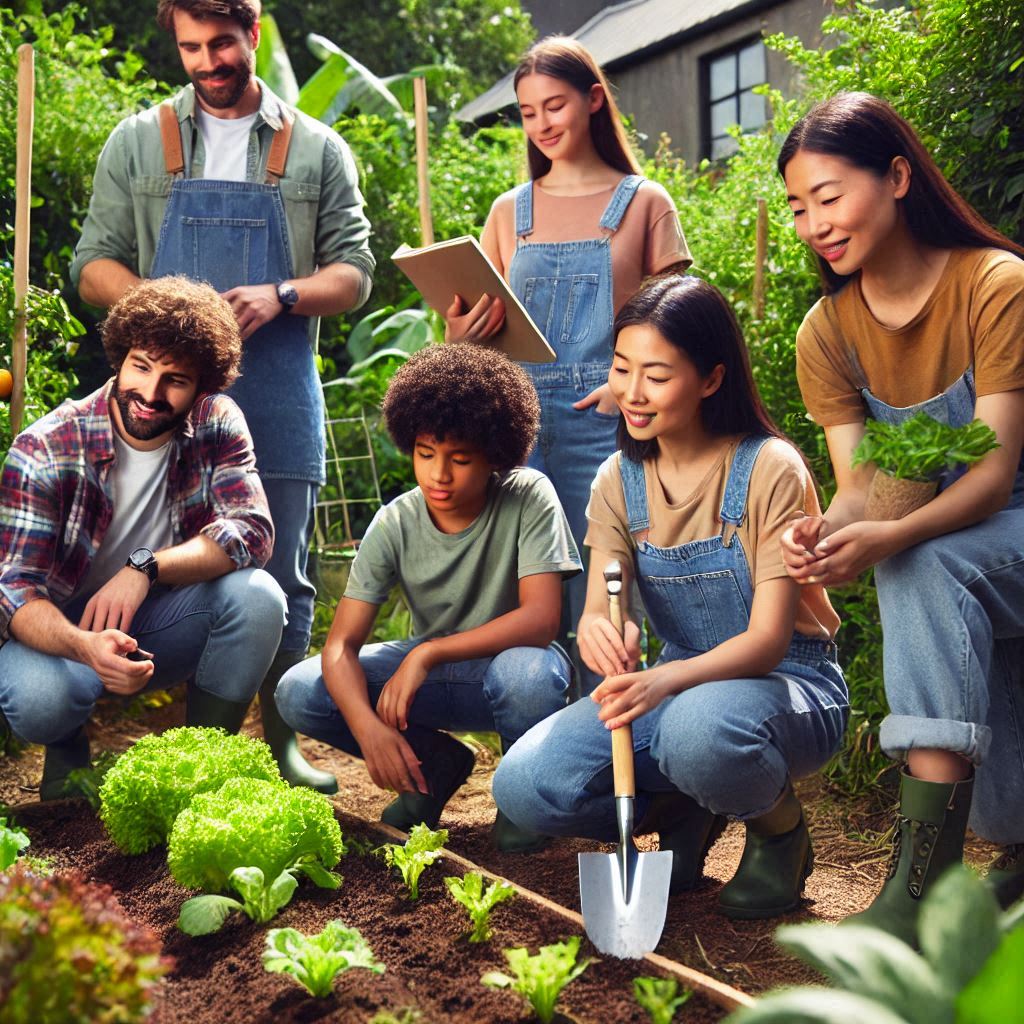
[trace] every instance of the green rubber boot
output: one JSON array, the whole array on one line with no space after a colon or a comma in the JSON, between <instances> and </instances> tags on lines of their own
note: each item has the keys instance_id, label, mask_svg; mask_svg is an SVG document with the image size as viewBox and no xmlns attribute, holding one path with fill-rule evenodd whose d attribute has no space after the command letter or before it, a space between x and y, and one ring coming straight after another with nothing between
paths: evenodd
<instances>
[{"instance_id":1,"label":"green rubber boot","mask_svg":"<svg viewBox=\"0 0 1024 1024\"><path fill-rule=\"evenodd\" d=\"M985 882L993 892L1001 907L1005 910L1024 896L1024 843L1003 847L1002 852L992 864L985 878Z\"/></svg>"},{"instance_id":2,"label":"green rubber boot","mask_svg":"<svg viewBox=\"0 0 1024 1024\"><path fill-rule=\"evenodd\" d=\"M238 734L249 707L249 702L232 702L200 689L191 680L186 687L186 704L185 725L191 727L219 727L232 734Z\"/></svg>"},{"instance_id":3,"label":"green rubber boot","mask_svg":"<svg viewBox=\"0 0 1024 1024\"><path fill-rule=\"evenodd\" d=\"M259 691L261 714L264 736L278 764L283 778L293 786L304 786L329 795L337 794L338 790L337 780L332 774L315 768L306 761L300 752L295 732L281 717L276 706L274 696L278 683L287 670L303 661L306 653L297 651L279 651L270 666Z\"/></svg>"},{"instance_id":4,"label":"green rubber boot","mask_svg":"<svg viewBox=\"0 0 1024 1024\"><path fill-rule=\"evenodd\" d=\"M494 845L499 851L506 853L530 853L537 852L550 844L551 837L520 828L498 808L491 830L491 838ZM501 754L505 754L514 742L500 736Z\"/></svg>"},{"instance_id":5,"label":"green rubber boot","mask_svg":"<svg viewBox=\"0 0 1024 1024\"><path fill-rule=\"evenodd\" d=\"M719 895L718 910L728 918L748 920L770 918L795 910L799 905L805 882L813 868L813 854L809 834L800 803L790 789L773 809L761 817L747 821L745 846L738 869L732 880L724 886Z\"/></svg>"},{"instance_id":6,"label":"green rubber boot","mask_svg":"<svg viewBox=\"0 0 1024 1024\"><path fill-rule=\"evenodd\" d=\"M679 791L654 794L643 817L634 830L637 836L657 831L659 838L659 850L671 850L673 857L671 873L670 892L674 894L693 890L701 881L707 853L725 829L728 820L702 807L691 797Z\"/></svg>"},{"instance_id":7,"label":"green rubber boot","mask_svg":"<svg viewBox=\"0 0 1024 1024\"><path fill-rule=\"evenodd\" d=\"M402 793L386 807L380 821L407 833L415 824L424 823L432 830L436 828L445 805L471 774L475 761L474 753L461 742L445 733L410 726L404 734L419 758L430 793Z\"/></svg>"},{"instance_id":8,"label":"green rubber boot","mask_svg":"<svg viewBox=\"0 0 1024 1024\"><path fill-rule=\"evenodd\" d=\"M73 770L89 768L91 763L89 739L83 727L63 741L46 745L43 771L39 792L40 802L85 795L76 788L68 785L68 776Z\"/></svg>"},{"instance_id":9,"label":"green rubber boot","mask_svg":"<svg viewBox=\"0 0 1024 1024\"><path fill-rule=\"evenodd\" d=\"M955 783L938 783L916 779L904 768L901 777L900 808L887 877L877 897L865 911L846 918L843 924L861 924L880 928L916 948L918 944L917 922L921 899L946 869L962 861L964 839L971 801L974 777Z\"/></svg>"}]
</instances>

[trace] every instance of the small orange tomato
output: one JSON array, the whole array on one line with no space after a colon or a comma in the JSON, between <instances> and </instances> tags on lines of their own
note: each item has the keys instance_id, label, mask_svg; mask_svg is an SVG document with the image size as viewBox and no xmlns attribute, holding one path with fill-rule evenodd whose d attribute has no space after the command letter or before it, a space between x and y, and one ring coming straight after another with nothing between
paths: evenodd
<instances>
[{"instance_id":1,"label":"small orange tomato","mask_svg":"<svg viewBox=\"0 0 1024 1024\"><path fill-rule=\"evenodd\" d=\"M0 400L6 400L10 398L13 390L13 377L10 371L6 369L0 368Z\"/></svg>"}]
</instances>

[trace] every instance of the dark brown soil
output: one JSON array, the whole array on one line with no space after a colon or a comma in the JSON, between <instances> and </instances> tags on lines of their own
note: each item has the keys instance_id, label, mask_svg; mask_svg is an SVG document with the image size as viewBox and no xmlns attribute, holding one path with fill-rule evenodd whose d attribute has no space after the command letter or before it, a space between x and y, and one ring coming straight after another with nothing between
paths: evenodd
<instances>
[{"instance_id":1,"label":"dark brown soil","mask_svg":"<svg viewBox=\"0 0 1024 1024\"><path fill-rule=\"evenodd\" d=\"M531 1019L518 995L486 989L478 980L485 971L506 968L501 948L519 945L535 948L580 932L564 919L521 898L498 907L494 913L495 940L475 946L464 940L465 913L450 900L442 876L462 873L445 860L424 872L419 902L409 903L379 857L349 855L339 866L346 879L338 892L323 891L303 882L293 902L269 926L259 926L236 915L214 936L190 939L175 928L180 905L190 895L169 878L162 849L129 859L116 851L83 801L34 804L42 751L33 747L14 757L0 757L0 801L19 806L16 816L32 837L31 853L52 856L59 867L79 867L89 879L111 884L130 916L155 928L177 965L164 987L154 1024L311 1021L366 1022L382 1009L400 1016L404 1007L420 1010L419 1024L510 1024ZM784 921L836 921L866 905L877 891L888 851L851 837L880 827L880 819L862 810L841 807L815 784L800 788L816 848L816 869L809 880L802 909L782 920L732 923L714 911L718 889L734 873L742 848L742 827L732 824L707 858L707 883L696 892L672 898L659 953L751 994L782 984L814 982L814 972L782 952L773 942L774 929ZM532 857L496 853L487 836L495 810L488 791L495 758L487 748L477 746L477 769L447 808L441 824L450 830L450 850L570 909L579 911L577 851L603 849L594 843L559 841ZM336 916L360 929L387 970L383 976L353 969L336 982L333 997L317 1001L286 976L266 974L260 962L266 927L287 926L310 934ZM645 964L602 958L566 989L560 1006L583 1024L641 1024L648 1019L632 999L632 977L657 972ZM335 801L345 838L361 834L379 843L371 826L390 797L370 784L361 763L322 744L303 740L310 761L337 774L341 790ZM95 748L122 749L143 733L181 723L181 708L176 704L128 716L115 705L103 708L90 728ZM724 1019L725 1011L696 994L678 1018L698 1024ZM985 861L986 849L975 844L973 858ZM251 718L245 731L259 733L258 720ZM584 954L597 954L584 938Z\"/></svg>"}]
</instances>

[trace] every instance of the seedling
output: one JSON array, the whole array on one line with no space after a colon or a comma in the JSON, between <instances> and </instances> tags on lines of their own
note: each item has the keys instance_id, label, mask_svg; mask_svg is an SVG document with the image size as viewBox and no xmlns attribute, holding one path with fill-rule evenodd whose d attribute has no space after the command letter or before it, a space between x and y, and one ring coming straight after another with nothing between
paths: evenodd
<instances>
[{"instance_id":1,"label":"seedling","mask_svg":"<svg viewBox=\"0 0 1024 1024\"><path fill-rule=\"evenodd\" d=\"M853 453L850 466L855 467L865 463L874 463L877 469L895 478L924 482L937 478L942 471L975 463L999 445L994 432L982 421L977 419L958 428L941 423L924 413L919 413L901 424L889 424L872 419L866 420L864 436Z\"/></svg>"},{"instance_id":2,"label":"seedling","mask_svg":"<svg viewBox=\"0 0 1024 1024\"><path fill-rule=\"evenodd\" d=\"M330 995L335 977L347 970L356 967L364 968L379 974L384 972L385 966L376 960L368 944L357 929L347 927L341 920L332 920L318 934L306 936L291 928L276 928L269 931L266 938L266 947L262 958L265 969L270 972L291 974L313 996L322 998Z\"/></svg>"},{"instance_id":3,"label":"seedling","mask_svg":"<svg viewBox=\"0 0 1024 1024\"><path fill-rule=\"evenodd\" d=\"M515 893L513 886L506 882L494 881L485 890L482 875L478 872L470 871L461 879L452 875L444 879L452 898L466 908L472 924L472 930L469 936L469 942L483 942L489 940L492 934L489 924L490 913L497 904L512 898Z\"/></svg>"},{"instance_id":4,"label":"seedling","mask_svg":"<svg viewBox=\"0 0 1024 1024\"><path fill-rule=\"evenodd\" d=\"M580 940L577 935L565 941L541 947L537 954L531 956L525 947L505 949L504 954L515 977L499 972L488 972L481 977L482 983L490 987L515 989L528 1001L542 1024L550 1024L554 1016L556 1002L564 987L580 975L592 961L591 957L577 962Z\"/></svg>"},{"instance_id":5,"label":"seedling","mask_svg":"<svg viewBox=\"0 0 1024 1024\"><path fill-rule=\"evenodd\" d=\"M425 824L421 823L412 828L405 844L384 844L380 849L389 867L396 867L401 873L403 881L408 890L410 900L418 900L419 892L418 887L420 877L424 869L442 856L442 849L448 840L448 831L444 829L432 831Z\"/></svg>"},{"instance_id":6,"label":"seedling","mask_svg":"<svg viewBox=\"0 0 1024 1024\"><path fill-rule=\"evenodd\" d=\"M15 861L21 852L30 845L30 838L23 830L16 828L12 821L9 827L7 817L0 817L0 871L6 871Z\"/></svg>"},{"instance_id":7,"label":"seedling","mask_svg":"<svg viewBox=\"0 0 1024 1024\"><path fill-rule=\"evenodd\" d=\"M647 976L633 978L634 995L637 1002L647 1013L653 1024L671 1024L677 1010L689 1000L693 991L684 988L680 994L678 981L674 979L665 979Z\"/></svg>"}]
</instances>

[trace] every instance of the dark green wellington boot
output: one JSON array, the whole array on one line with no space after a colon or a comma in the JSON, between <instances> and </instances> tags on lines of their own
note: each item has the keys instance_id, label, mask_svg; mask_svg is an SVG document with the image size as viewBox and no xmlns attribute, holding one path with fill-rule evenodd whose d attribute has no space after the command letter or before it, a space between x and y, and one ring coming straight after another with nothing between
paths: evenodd
<instances>
[{"instance_id":1,"label":"dark green wellington boot","mask_svg":"<svg viewBox=\"0 0 1024 1024\"><path fill-rule=\"evenodd\" d=\"M813 854L809 834L800 803L790 789L777 806L766 814L746 822L746 841L739 866L732 880L724 886L719 895L718 910L731 919L760 919L774 917L792 911L799 906L806 879L813 869Z\"/></svg>"},{"instance_id":2,"label":"dark green wellington boot","mask_svg":"<svg viewBox=\"0 0 1024 1024\"><path fill-rule=\"evenodd\" d=\"M91 763L89 739L83 727L61 742L46 745L43 771L39 792L40 802L84 795L75 788L68 785L68 776L73 770L89 768Z\"/></svg>"},{"instance_id":3,"label":"dark green wellington boot","mask_svg":"<svg viewBox=\"0 0 1024 1024\"><path fill-rule=\"evenodd\" d=\"M672 851L673 856L670 887L671 894L690 891L702 881L704 863L708 852L727 826L727 819L702 807L691 797L679 791L656 793L650 800L646 812L634 831L637 836L657 831L659 838L659 849Z\"/></svg>"},{"instance_id":4,"label":"dark green wellington boot","mask_svg":"<svg viewBox=\"0 0 1024 1024\"><path fill-rule=\"evenodd\" d=\"M304 660L305 654L297 651L283 652L279 651L267 672L259 692L261 714L264 736L278 764L283 778L293 786L304 786L329 795L337 794L338 790L337 779L331 774L313 767L304 758L299 749L295 732L281 717L276 706L274 695L279 681L286 671Z\"/></svg>"},{"instance_id":5,"label":"dark green wellington boot","mask_svg":"<svg viewBox=\"0 0 1024 1024\"><path fill-rule=\"evenodd\" d=\"M432 830L436 828L443 809L450 798L469 777L475 763L474 753L461 742L445 733L409 726L404 735L421 761L421 769L430 790L430 794L402 793L386 807L381 816L382 822L407 833L415 824L424 823Z\"/></svg>"},{"instance_id":6,"label":"dark green wellington boot","mask_svg":"<svg viewBox=\"0 0 1024 1024\"><path fill-rule=\"evenodd\" d=\"M984 880L990 888L1003 909L1007 909L1024 896L1024 842L1003 847L1000 854L991 866Z\"/></svg>"},{"instance_id":7,"label":"dark green wellington boot","mask_svg":"<svg viewBox=\"0 0 1024 1024\"><path fill-rule=\"evenodd\" d=\"M971 801L974 777L955 783L938 783L915 779L905 768L901 775L900 805L887 877L878 896L865 911L846 918L843 924L860 924L881 928L916 949L918 945L917 922L921 899L947 868L962 862L964 839Z\"/></svg>"},{"instance_id":8,"label":"dark green wellington boot","mask_svg":"<svg viewBox=\"0 0 1024 1024\"><path fill-rule=\"evenodd\" d=\"M219 727L232 734L238 733L248 710L250 702L232 702L200 689L190 680L186 687L186 704L185 725L191 727Z\"/></svg>"},{"instance_id":9,"label":"dark green wellington boot","mask_svg":"<svg viewBox=\"0 0 1024 1024\"><path fill-rule=\"evenodd\" d=\"M537 852L550 844L551 837L520 828L498 808L491 830L492 843L500 851L506 853L530 853ZM502 736L500 741L502 756L506 753L513 743Z\"/></svg>"}]
</instances>

